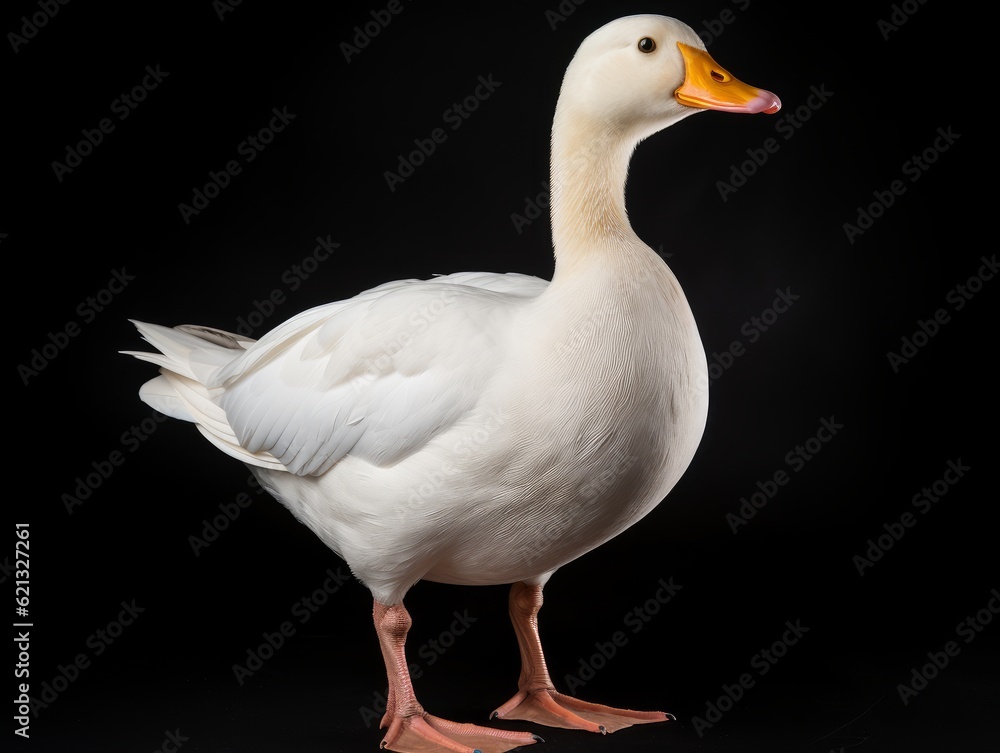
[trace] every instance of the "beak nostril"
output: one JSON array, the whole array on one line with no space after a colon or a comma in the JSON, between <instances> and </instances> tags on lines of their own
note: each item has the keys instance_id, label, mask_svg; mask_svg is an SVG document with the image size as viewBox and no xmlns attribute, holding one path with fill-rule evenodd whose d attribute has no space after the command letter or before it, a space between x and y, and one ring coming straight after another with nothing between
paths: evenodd
<instances>
[{"instance_id":1,"label":"beak nostril","mask_svg":"<svg viewBox=\"0 0 1000 753\"><path fill-rule=\"evenodd\" d=\"M726 75L715 70L711 70L711 75L712 79L718 82L725 82L727 79Z\"/></svg>"}]
</instances>

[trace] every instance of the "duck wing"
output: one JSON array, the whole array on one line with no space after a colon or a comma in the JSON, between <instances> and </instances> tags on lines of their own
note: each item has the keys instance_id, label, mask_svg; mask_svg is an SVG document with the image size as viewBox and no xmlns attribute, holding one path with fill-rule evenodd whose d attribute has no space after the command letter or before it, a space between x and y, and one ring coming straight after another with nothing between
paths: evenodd
<instances>
[{"instance_id":1,"label":"duck wing","mask_svg":"<svg viewBox=\"0 0 1000 753\"><path fill-rule=\"evenodd\" d=\"M247 453L246 462L272 457L284 469L298 475L321 475L348 454L378 466L389 466L410 455L473 408L494 375L512 336L515 312L545 289L547 281L519 274L464 273L423 280L407 280L382 285L345 301L320 306L295 316L243 350L204 382L216 405L222 408L230 430L217 435L231 454ZM199 427L210 438L216 424Z\"/></svg>"}]
</instances>

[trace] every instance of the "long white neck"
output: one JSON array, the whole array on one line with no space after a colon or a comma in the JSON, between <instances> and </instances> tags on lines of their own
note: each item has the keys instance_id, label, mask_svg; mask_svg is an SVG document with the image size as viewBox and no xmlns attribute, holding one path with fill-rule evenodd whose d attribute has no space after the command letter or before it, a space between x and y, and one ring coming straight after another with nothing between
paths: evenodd
<instances>
[{"instance_id":1,"label":"long white neck","mask_svg":"<svg viewBox=\"0 0 1000 753\"><path fill-rule=\"evenodd\" d=\"M636 141L634 135L610 129L586 120L572 118L565 107L558 105L554 119L551 148L550 206L553 240L556 259L555 277L560 277L595 253L607 253L637 239L629 223L625 205L625 186L629 163Z\"/></svg>"}]
</instances>

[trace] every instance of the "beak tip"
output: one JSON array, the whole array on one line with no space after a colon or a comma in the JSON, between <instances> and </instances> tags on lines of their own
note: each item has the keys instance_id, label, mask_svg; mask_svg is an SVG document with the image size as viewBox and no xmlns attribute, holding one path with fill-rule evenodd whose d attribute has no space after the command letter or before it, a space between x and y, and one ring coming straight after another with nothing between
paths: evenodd
<instances>
[{"instance_id":1,"label":"beak tip","mask_svg":"<svg viewBox=\"0 0 1000 753\"><path fill-rule=\"evenodd\" d=\"M781 107L781 101L777 96L770 92L762 91L758 99L761 106L758 112L762 112L766 114L773 114L779 111Z\"/></svg>"}]
</instances>

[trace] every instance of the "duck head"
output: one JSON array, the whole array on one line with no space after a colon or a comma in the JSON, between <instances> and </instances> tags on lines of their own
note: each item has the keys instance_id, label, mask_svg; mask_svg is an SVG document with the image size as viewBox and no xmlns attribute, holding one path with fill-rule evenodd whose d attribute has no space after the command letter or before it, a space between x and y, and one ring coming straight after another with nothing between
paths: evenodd
<instances>
[{"instance_id":1,"label":"duck head","mask_svg":"<svg viewBox=\"0 0 1000 753\"><path fill-rule=\"evenodd\" d=\"M560 97L560 108L572 110L574 118L592 119L625 131L636 131L640 139L692 114L710 109L738 113L776 113L781 102L773 93L743 83L714 60L695 31L676 19L655 15L635 15L612 21L591 34L580 46L566 72Z\"/></svg>"}]
</instances>

